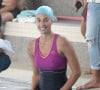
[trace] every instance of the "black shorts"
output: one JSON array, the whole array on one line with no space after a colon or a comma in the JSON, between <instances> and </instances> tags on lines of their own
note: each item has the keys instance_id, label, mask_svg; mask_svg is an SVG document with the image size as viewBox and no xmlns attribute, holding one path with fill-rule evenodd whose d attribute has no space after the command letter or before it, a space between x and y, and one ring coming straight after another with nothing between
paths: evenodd
<instances>
[{"instance_id":1,"label":"black shorts","mask_svg":"<svg viewBox=\"0 0 100 90\"><path fill-rule=\"evenodd\" d=\"M20 9L16 8L13 10L9 12L14 16L15 19L17 16L21 11Z\"/></svg>"}]
</instances>

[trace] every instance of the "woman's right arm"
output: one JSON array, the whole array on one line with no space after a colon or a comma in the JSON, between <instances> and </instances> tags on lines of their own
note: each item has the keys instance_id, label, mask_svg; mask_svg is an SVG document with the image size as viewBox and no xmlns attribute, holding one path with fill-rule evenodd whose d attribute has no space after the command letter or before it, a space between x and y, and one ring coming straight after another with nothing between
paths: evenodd
<instances>
[{"instance_id":1,"label":"woman's right arm","mask_svg":"<svg viewBox=\"0 0 100 90\"><path fill-rule=\"evenodd\" d=\"M34 51L35 45L35 41L34 40L30 42L28 46L28 53L31 60L32 67L33 71L32 82L32 90L36 90L37 85L38 87L39 78L39 74L38 70L35 65L34 62Z\"/></svg>"}]
</instances>

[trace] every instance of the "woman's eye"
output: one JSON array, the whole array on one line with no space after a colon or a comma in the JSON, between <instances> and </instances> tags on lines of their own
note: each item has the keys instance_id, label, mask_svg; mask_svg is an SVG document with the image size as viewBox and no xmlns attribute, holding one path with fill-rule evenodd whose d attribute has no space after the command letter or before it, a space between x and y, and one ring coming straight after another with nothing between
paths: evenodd
<instances>
[{"instance_id":1,"label":"woman's eye","mask_svg":"<svg viewBox=\"0 0 100 90\"><path fill-rule=\"evenodd\" d=\"M48 22L50 20L47 19L44 21Z\"/></svg>"},{"instance_id":2,"label":"woman's eye","mask_svg":"<svg viewBox=\"0 0 100 90\"><path fill-rule=\"evenodd\" d=\"M36 22L40 22L42 20L36 20Z\"/></svg>"}]
</instances>

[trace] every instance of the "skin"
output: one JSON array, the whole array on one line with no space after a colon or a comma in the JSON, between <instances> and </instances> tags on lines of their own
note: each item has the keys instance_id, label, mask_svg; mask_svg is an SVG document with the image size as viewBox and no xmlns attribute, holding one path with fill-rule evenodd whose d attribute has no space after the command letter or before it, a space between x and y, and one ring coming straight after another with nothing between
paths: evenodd
<instances>
[{"instance_id":1,"label":"skin","mask_svg":"<svg viewBox=\"0 0 100 90\"><path fill-rule=\"evenodd\" d=\"M59 36L57 40L57 50L60 55L67 58L68 60L68 62L72 72L71 73L68 80L63 86L63 87L60 88L60 90L69 90L72 86L77 80L79 77L81 73L80 68L78 61L78 59L72 46L68 40L64 37L63 36ZM43 14L38 14L36 17L36 24L39 31L41 35L40 34L39 46L41 54L45 57L49 54L50 50L51 49L54 36L54 34L51 30L52 21L51 20L47 15ZM33 70L33 74L34 72L32 79L32 90L36 90L35 89L39 82L39 74L38 70L35 65L34 62L34 57L35 41L37 39L33 39L35 40L30 41L28 47L28 53L30 57L32 64Z\"/></svg>"},{"instance_id":2,"label":"skin","mask_svg":"<svg viewBox=\"0 0 100 90\"><path fill-rule=\"evenodd\" d=\"M0 53L2 53L2 49L0 47Z\"/></svg>"},{"instance_id":3,"label":"skin","mask_svg":"<svg viewBox=\"0 0 100 90\"><path fill-rule=\"evenodd\" d=\"M83 36L84 37L85 37L86 29L86 22L84 17L82 17L81 26L81 33ZM83 9L84 11L87 1L87 0L83 0Z\"/></svg>"},{"instance_id":4,"label":"skin","mask_svg":"<svg viewBox=\"0 0 100 90\"><path fill-rule=\"evenodd\" d=\"M2 18L2 22L3 24L7 21L9 21L13 19L14 17L13 16L9 11L13 10L16 6L17 0L3 0L2 5L6 6L0 9L0 13Z\"/></svg>"},{"instance_id":5,"label":"skin","mask_svg":"<svg viewBox=\"0 0 100 90\"><path fill-rule=\"evenodd\" d=\"M82 17L81 26L81 33L83 37L85 37L86 29L86 23L84 19L84 17Z\"/></svg>"},{"instance_id":6,"label":"skin","mask_svg":"<svg viewBox=\"0 0 100 90\"><path fill-rule=\"evenodd\" d=\"M21 9L22 7L21 6L22 4L22 0L3 0L2 3L2 5L6 6L0 9L1 19L2 17L2 22L0 23L4 24L8 21L10 21L15 17L8 11L10 11L14 9L15 9L16 5L17 4ZM3 38L3 31L1 31L0 34L0 38ZM21 1L21 5L20 3Z\"/></svg>"},{"instance_id":7,"label":"skin","mask_svg":"<svg viewBox=\"0 0 100 90\"><path fill-rule=\"evenodd\" d=\"M24 6L24 0L18 0L17 7L18 8L21 10L23 10Z\"/></svg>"}]
</instances>

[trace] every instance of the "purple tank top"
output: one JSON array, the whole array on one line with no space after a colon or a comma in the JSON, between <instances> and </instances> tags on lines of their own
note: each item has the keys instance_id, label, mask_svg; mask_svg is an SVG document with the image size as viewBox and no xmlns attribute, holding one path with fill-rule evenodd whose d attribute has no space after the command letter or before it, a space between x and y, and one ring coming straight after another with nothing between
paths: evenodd
<instances>
[{"instance_id":1,"label":"purple tank top","mask_svg":"<svg viewBox=\"0 0 100 90\"><path fill-rule=\"evenodd\" d=\"M38 69L47 70L57 70L66 69L67 62L66 58L61 56L57 51L57 39L58 35L56 34L55 34L52 46L50 51L48 55L48 56L45 57L41 56L39 48L39 39L41 38L36 39L35 46L35 53L34 58L35 64Z\"/></svg>"}]
</instances>

